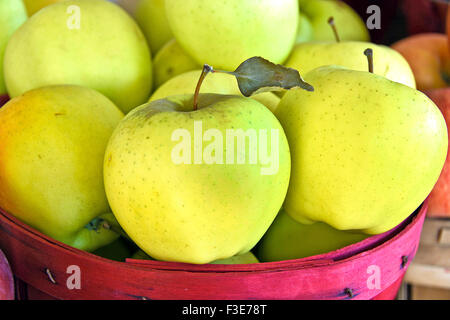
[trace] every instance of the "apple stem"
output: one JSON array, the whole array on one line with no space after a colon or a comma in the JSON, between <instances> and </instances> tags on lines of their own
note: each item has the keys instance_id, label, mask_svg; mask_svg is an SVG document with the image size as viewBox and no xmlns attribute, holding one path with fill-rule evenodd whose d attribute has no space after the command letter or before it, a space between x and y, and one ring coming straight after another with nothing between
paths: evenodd
<instances>
[{"instance_id":1,"label":"apple stem","mask_svg":"<svg viewBox=\"0 0 450 320\"><path fill-rule=\"evenodd\" d=\"M374 73L373 55L373 50L371 48L367 48L364 52L364 53L367 57L368 61L369 71L370 73Z\"/></svg>"},{"instance_id":2,"label":"apple stem","mask_svg":"<svg viewBox=\"0 0 450 320\"><path fill-rule=\"evenodd\" d=\"M214 72L214 68L206 64L204 64L201 75L197 84L194 95L193 108L193 109L195 112L198 108L198 98L201 86L203 82L203 81L209 72Z\"/></svg>"},{"instance_id":3,"label":"apple stem","mask_svg":"<svg viewBox=\"0 0 450 320\"><path fill-rule=\"evenodd\" d=\"M340 41L339 34L338 34L336 26L334 21L334 17L330 17L328 20L328 23L331 27L333 31L336 41L337 42L339 43Z\"/></svg>"}]
</instances>

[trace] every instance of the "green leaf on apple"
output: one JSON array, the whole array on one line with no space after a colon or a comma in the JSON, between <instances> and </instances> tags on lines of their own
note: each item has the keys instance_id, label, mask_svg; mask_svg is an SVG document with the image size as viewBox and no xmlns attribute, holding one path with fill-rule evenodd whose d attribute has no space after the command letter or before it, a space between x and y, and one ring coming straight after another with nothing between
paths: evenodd
<instances>
[{"instance_id":1,"label":"green leaf on apple","mask_svg":"<svg viewBox=\"0 0 450 320\"><path fill-rule=\"evenodd\" d=\"M253 57L243 62L234 72L226 72L236 77L240 91L246 97L263 92L272 91L280 91L284 89L288 90L297 87L310 91L314 91L314 87L304 81L297 70L273 63L261 57Z\"/></svg>"}]
</instances>

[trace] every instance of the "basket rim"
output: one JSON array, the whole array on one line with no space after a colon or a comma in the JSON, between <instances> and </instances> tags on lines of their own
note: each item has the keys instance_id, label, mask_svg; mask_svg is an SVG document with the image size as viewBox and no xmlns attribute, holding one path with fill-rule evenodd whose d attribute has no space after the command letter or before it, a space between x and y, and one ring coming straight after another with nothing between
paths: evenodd
<instances>
[{"instance_id":1,"label":"basket rim","mask_svg":"<svg viewBox=\"0 0 450 320\"><path fill-rule=\"evenodd\" d=\"M128 258L124 262L107 259L89 252L78 249L54 239L44 234L23 222L5 210L0 207L0 219L6 219L23 233L27 233L45 244L49 246L56 246L63 250L87 259L129 268L166 272L179 272L198 273L205 272L228 273L241 273L248 272L252 273L263 272L277 272L288 271L293 269L316 268L332 264L334 265L347 262L353 260L377 250L381 250L406 233L418 222L425 216L428 208L428 197L414 212L398 225L392 229L384 233L371 236L359 242L344 247L337 250L317 255L296 259L268 262L262 262L250 264L235 264L231 265L215 264L194 264L165 261L141 260Z\"/></svg>"}]
</instances>

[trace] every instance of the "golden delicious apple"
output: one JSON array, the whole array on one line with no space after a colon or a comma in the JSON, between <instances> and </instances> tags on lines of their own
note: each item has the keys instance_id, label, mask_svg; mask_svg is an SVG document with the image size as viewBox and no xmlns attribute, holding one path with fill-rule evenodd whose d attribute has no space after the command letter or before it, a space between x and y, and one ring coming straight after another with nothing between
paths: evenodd
<instances>
[{"instance_id":1,"label":"golden delicious apple","mask_svg":"<svg viewBox=\"0 0 450 320\"><path fill-rule=\"evenodd\" d=\"M282 209L269 229L266 233L258 246L258 256L260 260L264 262L279 261L304 258L337 250L344 247L366 239L369 235L361 233L337 230L326 224L321 222L317 222L312 224L303 224L293 219Z\"/></svg>"},{"instance_id":2,"label":"golden delicious apple","mask_svg":"<svg viewBox=\"0 0 450 320\"><path fill-rule=\"evenodd\" d=\"M131 257L131 259L142 260L155 260L152 258L148 255L142 250L138 249Z\"/></svg>"},{"instance_id":3,"label":"golden delicious apple","mask_svg":"<svg viewBox=\"0 0 450 320\"><path fill-rule=\"evenodd\" d=\"M194 70L179 75L169 80L159 87L153 94L149 100L152 101L165 98L173 95L192 94L195 90L196 86L201 74L201 70ZM200 91L202 93L211 93L237 95L241 95L238 85L235 79L229 75L221 73L214 73L205 79ZM264 92L262 93L256 94L251 97L265 105L270 110L274 112L280 102L280 98L271 92Z\"/></svg>"},{"instance_id":4,"label":"golden delicious apple","mask_svg":"<svg viewBox=\"0 0 450 320\"><path fill-rule=\"evenodd\" d=\"M216 260L210 264L248 264L259 263L259 261L252 252L247 252L247 253L239 255L234 256L227 259Z\"/></svg>"},{"instance_id":5,"label":"golden delicious apple","mask_svg":"<svg viewBox=\"0 0 450 320\"><path fill-rule=\"evenodd\" d=\"M154 101L139 107L128 114L115 130L110 140L105 154L104 175L106 193L113 212L120 224L133 241L150 256L160 260L202 264L246 253L251 250L267 230L277 214L285 198L290 174L290 158L289 149L283 129L273 114L263 105L253 99L230 95L204 94L199 96L198 109L194 109L195 96L189 95L176 96Z\"/></svg>"},{"instance_id":6,"label":"golden delicious apple","mask_svg":"<svg viewBox=\"0 0 450 320\"><path fill-rule=\"evenodd\" d=\"M64 84L72 84L90 87L104 94L125 112L145 102L149 98L152 82L151 57L145 38L137 25L129 15L118 6L107 1L99 0L67 0L50 6L30 18L10 39L5 54L5 80L9 95L14 98L29 90L47 85Z\"/></svg>"},{"instance_id":7,"label":"golden delicious apple","mask_svg":"<svg viewBox=\"0 0 450 320\"><path fill-rule=\"evenodd\" d=\"M157 53L163 45L173 38L173 37L165 11L165 0L138 0L136 6L134 14L135 18L145 35L147 39L153 55Z\"/></svg>"},{"instance_id":8,"label":"golden delicious apple","mask_svg":"<svg viewBox=\"0 0 450 320\"><path fill-rule=\"evenodd\" d=\"M313 30L311 24L309 20L304 14L300 13L299 18L298 33L297 31L296 43L301 43L309 41L313 38Z\"/></svg>"},{"instance_id":9,"label":"golden delicious apple","mask_svg":"<svg viewBox=\"0 0 450 320\"><path fill-rule=\"evenodd\" d=\"M196 70L202 67L182 49L175 39L172 39L163 46L156 55L153 61L153 70L154 88L158 88L168 80L178 75L192 70Z\"/></svg>"},{"instance_id":10,"label":"golden delicious apple","mask_svg":"<svg viewBox=\"0 0 450 320\"><path fill-rule=\"evenodd\" d=\"M301 0L299 4L301 14L307 17L312 32L310 33L308 29L299 29L299 33L298 38L305 41L331 41L335 39L333 32L327 22L331 15L334 19L339 33L340 40L352 40L369 41L370 39L369 33L364 22L361 18L351 7L341 0ZM309 34L311 34L310 38L305 38Z\"/></svg>"},{"instance_id":11,"label":"golden delicious apple","mask_svg":"<svg viewBox=\"0 0 450 320\"><path fill-rule=\"evenodd\" d=\"M314 86L314 92L294 89L287 92L282 99L276 111L276 115L286 132L291 150L292 160L292 172L290 184L284 207L287 213L300 222L307 223L314 221L324 222L339 230L358 230L371 234L378 234L389 230L399 224L417 209L431 191L439 176L446 158L448 141L446 124L442 114L433 102L422 93L412 88L371 73L352 70L337 66L328 66L315 69L304 76L306 81Z\"/></svg>"},{"instance_id":12,"label":"golden delicious apple","mask_svg":"<svg viewBox=\"0 0 450 320\"><path fill-rule=\"evenodd\" d=\"M359 41L344 41L338 42L335 41L331 42L313 42L297 44L294 48L290 56L284 65L299 70L300 74L305 74L318 67L329 65L340 65L354 70L367 71L367 59L362 53L365 49L369 47L373 50L374 68L374 73L385 77L389 79L406 85L415 88L415 79L411 68L405 58L396 51L386 46Z\"/></svg>"},{"instance_id":13,"label":"golden delicious apple","mask_svg":"<svg viewBox=\"0 0 450 320\"><path fill-rule=\"evenodd\" d=\"M1 23L0 32L0 95L6 94L6 88L4 80L3 69L3 63L4 53L8 42L11 36L26 20L27 16L24 5L21 1L13 0L2 0L0 3L0 19Z\"/></svg>"},{"instance_id":14,"label":"golden delicious apple","mask_svg":"<svg viewBox=\"0 0 450 320\"><path fill-rule=\"evenodd\" d=\"M230 257L230 258L218 260L211 262L211 264L246 264L259 263L259 261L252 252L248 252L243 254ZM133 254L132 259L153 260L150 256L147 255L144 251L140 250L139 250Z\"/></svg>"},{"instance_id":15,"label":"golden delicious apple","mask_svg":"<svg viewBox=\"0 0 450 320\"><path fill-rule=\"evenodd\" d=\"M0 206L24 222L55 239L83 250L92 251L115 240L119 235L104 228L98 228L99 221L112 219L104 189L102 171L105 148L112 131L123 117L122 112L108 99L94 90L77 86L62 85L35 89L11 100L0 109Z\"/></svg>"},{"instance_id":16,"label":"golden delicious apple","mask_svg":"<svg viewBox=\"0 0 450 320\"><path fill-rule=\"evenodd\" d=\"M253 56L261 56L275 63L282 63L287 57L295 42L299 17L298 0L248 0L244 1L240 0L219 1L205 0L192 0L188 1L166 0L166 13L172 31L176 39L185 50L191 56L201 65L207 63L217 68L230 71L236 69L241 62Z\"/></svg>"}]
</instances>

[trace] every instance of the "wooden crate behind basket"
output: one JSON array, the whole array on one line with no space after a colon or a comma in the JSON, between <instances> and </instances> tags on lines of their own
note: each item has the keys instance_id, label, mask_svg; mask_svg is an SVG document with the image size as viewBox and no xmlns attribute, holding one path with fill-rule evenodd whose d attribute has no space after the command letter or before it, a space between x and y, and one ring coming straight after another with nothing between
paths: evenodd
<instances>
[{"instance_id":1,"label":"wooden crate behind basket","mask_svg":"<svg viewBox=\"0 0 450 320\"><path fill-rule=\"evenodd\" d=\"M450 300L450 219L426 218L421 237L419 248L415 259L411 264L405 276L405 283L410 285L410 299L441 299Z\"/></svg>"}]
</instances>

